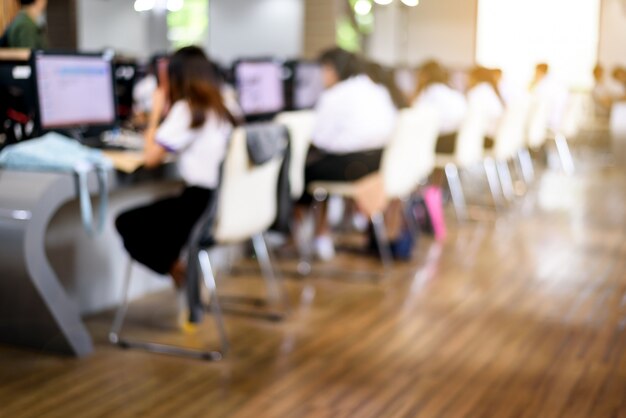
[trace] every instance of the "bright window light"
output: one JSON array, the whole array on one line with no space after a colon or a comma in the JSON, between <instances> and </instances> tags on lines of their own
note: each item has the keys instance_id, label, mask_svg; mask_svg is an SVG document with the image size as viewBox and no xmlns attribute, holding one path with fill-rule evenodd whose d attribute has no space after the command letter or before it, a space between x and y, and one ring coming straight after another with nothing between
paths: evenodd
<instances>
[{"instance_id":1,"label":"bright window light","mask_svg":"<svg viewBox=\"0 0 626 418\"><path fill-rule=\"evenodd\" d=\"M600 0L479 0L476 60L483 66L502 68L509 81L525 85L530 81L536 64L544 61L550 65L550 72L561 81L575 88L589 88L592 84L592 71L597 59L599 28Z\"/></svg>"},{"instance_id":2,"label":"bright window light","mask_svg":"<svg viewBox=\"0 0 626 418\"><path fill-rule=\"evenodd\" d=\"M354 5L354 9L357 14L361 15L365 15L369 14L372 9L372 5L369 0L358 0Z\"/></svg>"},{"instance_id":3,"label":"bright window light","mask_svg":"<svg viewBox=\"0 0 626 418\"><path fill-rule=\"evenodd\" d=\"M374 2L380 5L386 5L391 4L393 0L374 0Z\"/></svg>"},{"instance_id":4,"label":"bright window light","mask_svg":"<svg viewBox=\"0 0 626 418\"><path fill-rule=\"evenodd\" d=\"M401 0L403 4L410 7L414 7L419 5L419 0Z\"/></svg>"}]
</instances>

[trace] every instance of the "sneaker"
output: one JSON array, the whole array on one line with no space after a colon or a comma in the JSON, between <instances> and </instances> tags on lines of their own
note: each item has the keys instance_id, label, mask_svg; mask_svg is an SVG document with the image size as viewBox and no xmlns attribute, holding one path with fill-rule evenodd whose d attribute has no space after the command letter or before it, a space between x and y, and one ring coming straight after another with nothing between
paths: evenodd
<instances>
[{"instance_id":1,"label":"sneaker","mask_svg":"<svg viewBox=\"0 0 626 418\"><path fill-rule=\"evenodd\" d=\"M314 243L314 247L315 253L318 259L322 261L328 261L332 260L335 256L335 250L332 238L327 235L316 237Z\"/></svg>"}]
</instances>

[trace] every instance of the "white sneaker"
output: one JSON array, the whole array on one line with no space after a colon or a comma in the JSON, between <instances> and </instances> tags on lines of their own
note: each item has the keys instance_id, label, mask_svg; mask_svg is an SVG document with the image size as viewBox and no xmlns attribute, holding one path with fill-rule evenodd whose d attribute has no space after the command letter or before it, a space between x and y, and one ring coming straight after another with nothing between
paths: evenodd
<instances>
[{"instance_id":1,"label":"white sneaker","mask_svg":"<svg viewBox=\"0 0 626 418\"><path fill-rule=\"evenodd\" d=\"M315 238L314 244L314 248L317 258L323 261L328 261L332 260L335 256L335 250L333 241L331 237L327 235L323 235Z\"/></svg>"}]
</instances>

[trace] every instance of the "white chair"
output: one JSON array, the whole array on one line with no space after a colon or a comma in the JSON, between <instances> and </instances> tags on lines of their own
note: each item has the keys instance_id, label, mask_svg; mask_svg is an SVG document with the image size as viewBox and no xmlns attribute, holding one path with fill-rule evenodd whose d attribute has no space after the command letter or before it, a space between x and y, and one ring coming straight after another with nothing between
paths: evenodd
<instances>
[{"instance_id":1,"label":"white chair","mask_svg":"<svg viewBox=\"0 0 626 418\"><path fill-rule=\"evenodd\" d=\"M552 101L549 97L541 96L535 96L531 98L527 126L527 147L524 147L519 151L518 156L524 182L528 185L533 181L535 176L533 163L529 150L537 151L543 147L547 140L550 121L550 117L552 110Z\"/></svg>"},{"instance_id":2,"label":"white chair","mask_svg":"<svg viewBox=\"0 0 626 418\"><path fill-rule=\"evenodd\" d=\"M513 200L514 196L514 189L511 175L508 164L518 153L525 146L527 121L530 103L529 98L524 97L518 99L507 106L500 122L496 136L493 149L486 152L487 164L490 165L495 163L504 196L509 201ZM497 194L494 194L494 200L498 199Z\"/></svg>"},{"instance_id":3,"label":"white chair","mask_svg":"<svg viewBox=\"0 0 626 418\"><path fill-rule=\"evenodd\" d=\"M198 272L196 267L200 266L200 272L211 299L209 307L215 319L221 343L221 351L200 350L184 347L129 340L122 338L120 334L128 307L128 291L130 286L132 261L128 268L121 305L117 311L109 337L110 342L125 348L139 348L154 352L186 356L208 360L220 360L228 349L228 341L222 318L222 312L217 294L215 278L211 265L207 248L211 246L241 243L251 239L265 279L269 300L274 303L280 302L287 306L286 294L274 272L270 256L263 234L272 225L277 215L277 189L279 174L284 155L276 157L261 165L256 166L250 165L246 144L246 131L242 128L237 128L233 133L223 168L221 182L216 203L206 211L193 232L190 240L187 284L188 292L198 292L195 279ZM209 231L212 239L208 243L205 237ZM270 320L277 315L269 315Z\"/></svg>"},{"instance_id":4,"label":"white chair","mask_svg":"<svg viewBox=\"0 0 626 418\"><path fill-rule=\"evenodd\" d=\"M438 121L436 113L425 105L418 108L405 109L400 111L394 136L384 151L382 158L380 172L383 178L384 190L387 199L403 199L409 196L415 189L421 180L429 175L435 167L435 146L438 129ZM308 191L315 197L335 195L353 199L356 195L358 186L358 182L315 182L309 185ZM388 269L393 263L388 244L387 234L384 221L383 208L370 216L380 251L383 264Z\"/></svg>"},{"instance_id":5,"label":"white chair","mask_svg":"<svg viewBox=\"0 0 626 418\"><path fill-rule=\"evenodd\" d=\"M456 140L454 154L437 154L436 159L435 166L445 171L446 176L451 195L452 200L458 220L462 221L468 219L468 213L465 199L459 174L459 170L484 162L484 144L486 123L484 113L480 107L470 105L463 121L459 129ZM495 171L491 171L485 166L488 177L489 185L493 184L495 188L499 188Z\"/></svg>"},{"instance_id":6,"label":"white chair","mask_svg":"<svg viewBox=\"0 0 626 418\"><path fill-rule=\"evenodd\" d=\"M290 133L291 146L290 179L291 196L294 201L298 200L302 195L304 191L304 178L306 159L311 142L315 115L314 111L306 110L301 111L283 112L276 116L275 122L287 127Z\"/></svg>"},{"instance_id":7,"label":"white chair","mask_svg":"<svg viewBox=\"0 0 626 418\"><path fill-rule=\"evenodd\" d=\"M570 93L566 102L562 117L559 122L558 127L551 132L553 138L555 143L563 171L569 175L573 174L575 170L574 162L571 153L568 143L570 139L574 138L579 134L584 115L584 97L581 93L576 94Z\"/></svg>"}]
</instances>

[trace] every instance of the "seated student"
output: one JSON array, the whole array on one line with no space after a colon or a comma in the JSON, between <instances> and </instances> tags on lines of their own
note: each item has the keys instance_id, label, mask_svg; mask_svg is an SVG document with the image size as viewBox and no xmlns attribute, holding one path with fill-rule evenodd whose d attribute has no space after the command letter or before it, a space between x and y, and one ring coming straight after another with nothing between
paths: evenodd
<instances>
[{"instance_id":1,"label":"seated student","mask_svg":"<svg viewBox=\"0 0 626 418\"><path fill-rule=\"evenodd\" d=\"M179 288L184 282L185 269L179 261L180 251L186 243L194 225L204 211L212 197L219 181L219 170L225 156L230 134L235 121L225 105L220 93L220 86L215 83L216 78L211 64L202 50L196 47L185 47L176 52L170 60L168 71L170 81L169 98L172 106L167 116L157 129L146 133L145 156L145 166L149 168L160 165L168 152L177 153L179 168L186 185L179 195L122 213L116 220L116 226L131 257L159 274L170 274ZM157 94L153 110L163 109L166 98Z\"/></svg>"},{"instance_id":2,"label":"seated student","mask_svg":"<svg viewBox=\"0 0 626 418\"><path fill-rule=\"evenodd\" d=\"M372 81L379 85L383 86L388 92L396 108L401 109L408 107L407 99L406 98L396 83L393 71L384 67L378 63L372 62L367 62L365 65L366 73Z\"/></svg>"},{"instance_id":3,"label":"seated student","mask_svg":"<svg viewBox=\"0 0 626 418\"><path fill-rule=\"evenodd\" d=\"M606 78L604 68L598 63L594 68L593 72L594 80L594 86L592 92L592 96L595 106L595 115L601 118L608 118L613 102L624 98L625 94L623 86L612 82Z\"/></svg>"},{"instance_id":4,"label":"seated student","mask_svg":"<svg viewBox=\"0 0 626 418\"><path fill-rule=\"evenodd\" d=\"M482 109L485 119L486 129L485 148L492 148L494 143L494 138L496 137L499 124L504 111L504 104L501 95L497 86L497 81L492 70L482 67L477 67L469 72L469 89L467 93L467 101L470 106Z\"/></svg>"},{"instance_id":5,"label":"seated student","mask_svg":"<svg viewBox=\"0 0 626 418\"><path fill-rule=\"evenodd\" d=\"M451 88L448 84L448 76L446 71L440 64L435 61L428 61L419 68L417 74L418 85L413 101L413 106L417 107L425 104L434 109L438 113L440 129L436 149L436 153L453 153L455 148L457 132L465 116L467 108L466 100L462 93Z\"/></svg>"},{"instance_id":6,"label":"seated student","mask_svg":"<svg viewBox=\"0 0 626 418\"><path fill-rule=\"evenodd\" d=\"M536 66L534 77L529 89L534 99L546 101L550 104L550 112L549 125L552 130L557 131L559 130L568 100L569 93L567 86L552 73L548 64L541 63Z\"/></svg>"},{"instance_id":7,"label":"seated student","mask_svg":"<svg viewBox=\"0 0 626 418\"><path fill-rule=\"evenodd\" d=\"M322 67L325 90L319 98L316 108L316 119L312 136L312 145L307 157L307 165L305 171L305 182L307 186L314 181L355 181L379 170L383 149L391 138L395 127L396 109L387 89L371 80L366 74L361 60L353 54L339 48L334 48L323 53L320 58ZM334 256L334 246L328 230L325 216L322 216L316 230L315 250L319 258L327 260ZM312 201L312 196L306 192L299 204L308 206Z\"/></svg>"}]
</instances>

